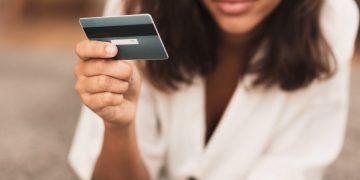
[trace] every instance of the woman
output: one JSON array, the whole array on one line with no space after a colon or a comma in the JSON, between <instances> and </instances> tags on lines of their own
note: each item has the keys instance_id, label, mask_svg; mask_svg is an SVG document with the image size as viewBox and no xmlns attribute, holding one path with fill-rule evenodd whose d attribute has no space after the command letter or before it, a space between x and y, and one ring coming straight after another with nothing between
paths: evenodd
<instances>
[{"instance_id":1,"label":"woman","mask_svg":"<svg viewBox=\"0 0 360 180\"><path fill-rule=\"evenodd\" d=\"M243 179L251 180L268 179L286 180L303 179L321 179L325 169L337 157L342 145L347 115L349 66L358 23L358 13L353 0L312 0L292 1L270 0L186 0L182 1L154 0L115 1L108 5L108 13L112 8L123 6L125 13L152 13L170 56L168 61L142 62L136 65L129 61L115 61L111 59L117 52L116 47L108 43L87 41L79 42L76 51L80 59L75 69L77 80L76 89L87 108L83 110L70 155L70 163L82 179L171 179L224 179L228 180ZM118 7L117 12L110 15L120 14Z\"/></svg>"}]
</instances>

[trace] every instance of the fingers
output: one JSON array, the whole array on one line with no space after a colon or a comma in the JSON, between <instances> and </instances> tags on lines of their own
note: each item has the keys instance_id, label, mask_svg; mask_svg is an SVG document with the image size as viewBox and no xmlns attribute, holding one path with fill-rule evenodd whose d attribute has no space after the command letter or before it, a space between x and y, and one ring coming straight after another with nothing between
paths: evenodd
<instances>
[{"instance_id":1,"label":"fingers","mask_svg":"<svg viewBox=\"0 0 360 180\"><path fill-rule=\"evenodd\" d=\"M124 100L124 98L122 94L116 94L108 92L104 92L106 93L101 93L84 95L81 97L84 104L92 109L93 111L98 112L100 111L106 107L118 106L122 104Z\"/></svg>"},{"instance_id":2,"label":"fingers","mask_svg":"<svg viewBox=\"0 0 360 180\"><path fill-rule=\"evenodd\" d=\"M76 52L80 59L80 60L73 70L77 79L76 89L84 104L106 121L112 122L112 121L118 124L129 124L134 119L137 99L140 88L140 79L138 71L135 64L130 61L116 61L112 59L118 52L117 47L111 43L94 41L83 41L77 44Z\"/></svg>"},{"instance_id":3,"label":"fingers","mask_svg":"<svg viewBox=\"0 0 360 180\"><path fill-rule=\"evenodd\" d=\"M116 55L118 51L117 47L113 44L107 42L95 41L84 40L77 44L76 49L76 53L80 59L85 60L97 58L111 58L115 56Z\"/></svg>"},{"instance_id":4,"label":"fingers","mask_svg":"<svg viewBox=\"0 0 360 180\"><path fill-rule=\"evenodd\" d=\"M79 68L74 71L78 71L78 74L88 77L103 75L109 76L120 80L128 81L131 79L133 72L133 66L128 62L123 61L107 60L90 60L88 61L84 61L78 64Z\"/></svg>"},{"instance_id":5,"label":"fingers","mask_svg":"<svg viewBox=\"0 0 360 180\"><path fill-rule=\"evenodd\" d=\"M101 75L99 76L95 76L86 78L82 78L78 79L76 86L76 90L81 94L84 93L89 94L102 93L107 92L119 94L122 94L127 92L129 88L129 82L120 80L104 75Z\"/></svg>"}]
</instances>

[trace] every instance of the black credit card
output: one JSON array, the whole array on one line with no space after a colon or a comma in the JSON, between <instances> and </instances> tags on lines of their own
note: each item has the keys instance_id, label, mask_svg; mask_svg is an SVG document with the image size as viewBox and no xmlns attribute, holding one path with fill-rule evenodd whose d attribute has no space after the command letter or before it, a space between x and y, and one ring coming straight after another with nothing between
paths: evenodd
<instances>
[{"instance_id":1,"label":"black credit card","mask_svg":"<svg viewBox=\"0 0 360 180\"><path fill-rule=\"evenodd\" d=\"M112 17L102 17L84 18L80 18L80 23L88 39L93 40L109 42L117 45L119 52L114 58L118 60L165 60L169 58L166 50L160 37L151 15L147 14L139 14L137 15L128 15Z\"/></svg>"}]
</instances>

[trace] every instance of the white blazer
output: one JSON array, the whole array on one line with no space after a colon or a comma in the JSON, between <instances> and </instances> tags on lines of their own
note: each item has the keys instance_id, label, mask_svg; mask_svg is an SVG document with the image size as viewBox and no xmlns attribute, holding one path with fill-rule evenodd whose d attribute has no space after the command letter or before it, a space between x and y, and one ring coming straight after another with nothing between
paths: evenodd
<instances>
[{"instance_id":1,"label":"white blazer","mask_svg":"<svg viewBox=\"0 0 360 180\"><path fill-rule=\"evenodd\" d=\"M137 135L141 153L144 161L152 179L161 179L182 180L191 177L201 180L301 180L309 179L314 180L321 179L326 167L336 159L342 147L347 120L348 106L349 67L353 52L358 23L358 10L353 0L326 0L321 20L324 33L338 61L338 72L333 78L324 82L315 82L307 88L293 93L288 93L275 89L264 92L246 90L247 78L239 83L221 120L208 145L204 147L205 122L204 99L204 84L203 79L197 78L192 86L185 87L171 95L166 95L154 89L145 82L142 89L136 121ZM87 108L83 108L69 156L69 162L81 179L90 179L97 158L102 144L104 128L102 120ZM112 0L107 3L105 15L116 15L121 14L119 0Z\"/></svg>"}]
</instances>

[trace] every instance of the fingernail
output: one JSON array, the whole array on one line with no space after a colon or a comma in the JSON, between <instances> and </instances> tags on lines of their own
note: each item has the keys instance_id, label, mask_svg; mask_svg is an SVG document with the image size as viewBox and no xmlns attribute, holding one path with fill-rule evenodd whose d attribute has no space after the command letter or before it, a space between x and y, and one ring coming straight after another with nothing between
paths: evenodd
<instances>
[{"instance_id":1,"label":"fingernail","mask_svg":"<svg viewBox=\"0 0 360 180\"><path fill-rule=\"evenodd\" d=\"M106 46L105 50L107 54L111 56L115 56L117 52L117 47L115 45L111 44L110 44Z\"/></svg>"}]
</instances>

